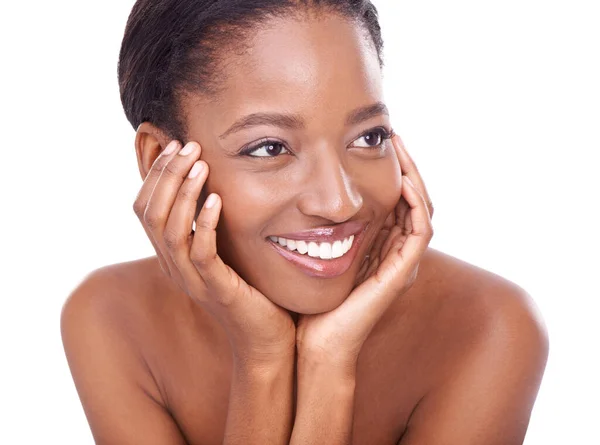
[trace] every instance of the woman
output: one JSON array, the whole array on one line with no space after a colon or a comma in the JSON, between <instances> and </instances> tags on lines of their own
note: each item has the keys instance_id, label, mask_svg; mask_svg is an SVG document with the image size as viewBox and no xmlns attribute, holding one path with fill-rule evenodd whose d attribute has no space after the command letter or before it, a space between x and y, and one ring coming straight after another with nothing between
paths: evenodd
<instances>
[{"instance_id":1,"label":"woman","mask_svg":"<svg viewBox=\"0 0 600 445\"><path fill-rule=\"evenodd\" d=\"M393 130L381 92L382 41L375 8L368 1L196 0L138 0L130 16L118 62L121 96L127 117L137 131L135 147L143 185L133 207L157 253L155 257L105 267L90 274L67 299L60 323L70 369L97 444L447 444L521 444L544 369L548 349L545 329L526 292L513 283L427 247L433 234L431 203L419 172Z\"/></svg>"}]
</instances>

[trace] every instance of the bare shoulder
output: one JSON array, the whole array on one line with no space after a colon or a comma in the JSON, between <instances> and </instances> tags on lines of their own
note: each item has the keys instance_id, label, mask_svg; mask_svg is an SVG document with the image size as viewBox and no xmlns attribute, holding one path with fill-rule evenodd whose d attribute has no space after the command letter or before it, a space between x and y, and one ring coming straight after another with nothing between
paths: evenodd
<instances>
[{"instance_id":1,"label":"bare shoulder","mask_svg":"<svg viewBox=\"0 0 600 445\"><path fill-rule=\"evenodd\" d=\"M483 334L494 332L502 325L510 324L513 329L531 330L542 336L546 336L545 324L532 296L523 288L515 283L494 273L437 250L429 248L423 260L420 273L422 273L417 292L427 295L429 300L443 320L458 322L467 329Z\"/></svg>"},{"instance_id":2,"label":"bare shoulder","mask_svg":"<svg viewBox=\"0 0 600 445\"><path fill-rule=\"evenodd\" d=\"M156 310L161 303L161 297L167 292L173 292L173 287L169 285L163 276L155 256L142 259L105 266L92 271L84 277L67 298L63 307L63 313L71 308L92 308L98 314L122 319L139 315L143 312Z\"/></svg>"},{"instance_id":3,"label":"bare shoulder","mask_svg":"<svg viewBox=\"0 0 600 445\"><path fill-rule=\"evenodd\" d=\"M136 349L138 355L147 361L161 352L163 347L167 348L191 326L197 322L196 317L201 311L194 306L190 298L168 277L161 270L158 260L155 256L137 260L105 266L91 272L78 284L65 301L61 316L61 326L67 324L81 324L83 319L101 329L113 332L119 335L119 342Z\"/></svg>"},{"instance_id":4,"label":"bare shoulder","mask_svg":"<svg viewBox=\"0 0 600 445\"><path fill-rule=\"evenodd\" d=\"M161 315L161 307L168 309L167 297L159 289L165 285L158 274L152 258L101 267L88 274L75 288L64 303L61 315L61 333L66 356L76 388L96 442L101 444L108 443L168 443L179 444L184 442L179 429L168 409L164 393L153 372L148 351L160 351L159 340L169 330L165 328L169 316ZM177 309L171 302L170 308Z\"/></svg>"},{"instance_id":5,"label":"bare shoulder","mask_svg":"<svg viewBox=\"0 0 600 445\"><path fill-rule=\"evenodd\" d=\"M88 274L65 301L61 317L61 331L66 355L76 387L97 443L143 443L147 444L216 443L222 438L229 386L230 357L227 340L219 325L168 277L162 272L156 256L103 267Z\"/></svg>"},{"instance_id":6,"label":"bare shoulder","mask_svg":"<svg viewBox=\"0 0 600 445\"><path fill-rule=\"evenodd\" d=\"M547 361L549 345L547 329L540 313L531 295L519 285L505 278L459 259L430 248L423 259L412 298L421 302L417 317L425 327L420 332L429 346L425 355L430 370L424 393L412 414L401 444L436 443L436 438L443 437L454 443L516 444L522 442Z\"/></svg>"},{"instance_id":7,"label":"bare shoulder","mask_svg":"<svg viewBox=\"0 0 600 445\"><path fill-rule=\"evenodd\" d=\"M139 348L146 339L164 323L163 316L173 310L173 300L165 297L173 293L166 282L161 276L161 271L155 256L138 260L104 266L88 273L73 290L64 303L61 318L61 326L70 318L77 320L86 319L100 327L119 333L123 342L127 341Z\"/></svg>"},{"instance_id":8,"label":"bare shoulder","mask_svg":"<svg viewBox=\"0 0 600 445\"><path fill-rule=\"evenodd\" d=\"M146 382L146 387L159 402L161 396L153 389L154 383L151 378L144 353L145 345L152 341L155 332L164 323L160 313L168 312L160 309L168 303L162 298L165 285L154 257L132 261L105 266L92 271L83 278L67 297L61 312L61 332L68 360L72 363L84 360L81 354L69 354L73 351L81 352L85 347L81 342L91 346L99 342L111 349L112 356L117 360L128 362L127 370L135 378Z\"/></svg>"},{"instance_id":9,"label":"bare shoulder","mask_svg":"<svg viewBox=\"0 0 600 445\"><path fill-rule=\"evenodd\" d=\"M535 349L539 363L545 363L548 347L548 337L545 323L531 295L519 285L494 273L432 248L428 248L421 261L417 278L413 286L399 300L387 316L386 326L393 326L390 332L386 328L381 331L403 344L403 348L414 354L414 360L423 360L432 365L429 373L421 373L425 387L444 377L460 364L461 360L478 349L510 348L530 352Z\"/></svg>"}]
</instances>

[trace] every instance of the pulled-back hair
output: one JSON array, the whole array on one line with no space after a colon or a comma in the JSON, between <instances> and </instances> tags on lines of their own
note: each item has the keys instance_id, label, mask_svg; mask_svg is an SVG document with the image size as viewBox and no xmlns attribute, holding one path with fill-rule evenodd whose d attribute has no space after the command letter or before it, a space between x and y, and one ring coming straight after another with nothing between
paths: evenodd
<instances>
[{"instance_id":1,"label":"pulled-back hair","mask_svg":"<svg viewBox=\"0 0 600 445\"><path fill-rule=\"evenodd\" d=\"M191 92L212 95L218 91L222 77L216 72L228 51L239 50L247 43L252 32L257 30L257 25L265 20L310 10L314 12L334 12L355 21L367 31L366 37L372 39L379 58L379 64L383 66L383 45L376 7L368 0L138 0L132 10L128 20L119 56L118 75L121 99L127 117L135 130L143 122L150 122L165 131L171 138L183 141L187 133L178 103L183 94Z\"/></svg>"}]
</instances>

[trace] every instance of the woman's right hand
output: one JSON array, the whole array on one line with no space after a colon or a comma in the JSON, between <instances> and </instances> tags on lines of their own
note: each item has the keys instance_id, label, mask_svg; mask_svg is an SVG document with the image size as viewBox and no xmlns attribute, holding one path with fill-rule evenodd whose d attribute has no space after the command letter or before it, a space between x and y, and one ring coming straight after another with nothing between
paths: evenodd
<instances>
[{"instance_id":1,"label":"woman's right hand","mask_svg":"<svg viewBox=\"0 0 600 445\"><path fill-rule=\"evenodd\" d=\"M208 176L209 168L206 162L200 161L201 147L197 142L189 142L182 150L180 142L172 141L155 161L136 199L133 207L155 249L163 272L176 282L180 288L216 318L227 332L236 359L245 362L270 363L295 352L295 324L288 312L275 304L254 288L249 285L231 268L223 262L216 252L216 229L222 205L220 197L213 193L207 199L196 220L195 233L192 229L198 199Z\"/></svg>"}]
</instances>

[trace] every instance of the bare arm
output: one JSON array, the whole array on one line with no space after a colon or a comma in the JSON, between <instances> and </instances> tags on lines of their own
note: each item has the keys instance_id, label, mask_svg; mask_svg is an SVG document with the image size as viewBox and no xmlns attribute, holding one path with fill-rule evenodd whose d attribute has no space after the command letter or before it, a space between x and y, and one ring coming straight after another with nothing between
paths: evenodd
<instances>
[{"instance_id":1,"label":"bare arm","mask_svg":"<svg viewBox=\"0 0 600 445\"><path fill-rule=\"evenodd\" d=\"M309 357L303 358L299 356L298 365L298 409L292 436L291 445L329 444L334 445L352 443L352 432L356 378L355 369L349 367L344 369L334 366L326 360L319 360Z\"/></svg>"},{"instance_id":2,"label":"bare arm","mask_svg":"<svg viewBox=\"0 0 600 445\"><path fill-rule=\"evenodd\" d=\"M259 445L270 444L288 444L292 428L294 361L293 353L287 356L282 356L280 360L267 363L245 363L236 359L234 366L224 444L228 445L239 444L255 444Z\"/></svg>"}]
</instances>

